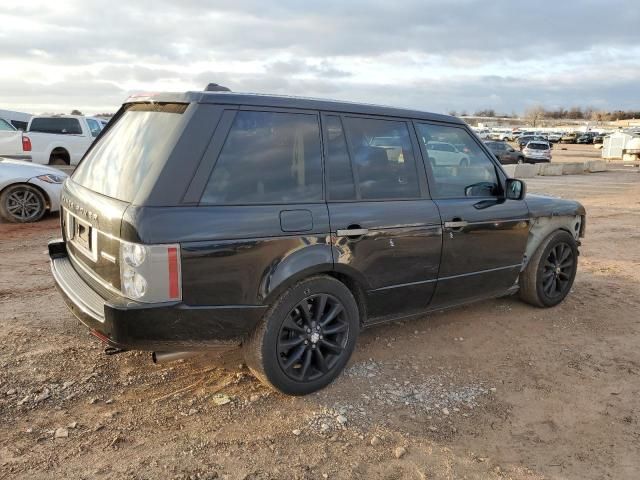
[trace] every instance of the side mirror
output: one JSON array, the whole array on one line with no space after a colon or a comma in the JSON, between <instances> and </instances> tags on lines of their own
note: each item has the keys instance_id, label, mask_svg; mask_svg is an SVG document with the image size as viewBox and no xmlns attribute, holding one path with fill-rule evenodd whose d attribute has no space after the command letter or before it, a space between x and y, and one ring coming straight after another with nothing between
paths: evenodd
<instances>
[{"instance_id":1,"label":"side mirror","mask_svg":"<svg viewBox=\"0 0 640 480\"><path fill-rule=\"evenodd\" d=\"M525 198L526 192L526 184L522 180L510 178L506 180L505 187L505 198L513 200L521 200Z\"/></svg>"}]
</instances>

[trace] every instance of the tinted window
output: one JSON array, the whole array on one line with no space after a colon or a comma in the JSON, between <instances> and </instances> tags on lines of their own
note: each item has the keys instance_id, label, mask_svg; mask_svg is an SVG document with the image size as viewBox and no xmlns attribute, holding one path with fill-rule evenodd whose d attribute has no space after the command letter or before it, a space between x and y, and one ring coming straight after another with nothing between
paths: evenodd
<instances>
[{"instance_id":1,"label":"tinted window","mask_svg":"<svg viewBox=\"0 0 640 480\"><path fill-rule=\"evenodd\" d=\"M0 131L15 131L15 127L14 129L9 123L8 124L5 120L1 119L0 120Z\"/></svg>"},{"instance_id":2,"label":"tinted window","mask_svg":"<svg viewBox=\"0 0 640 480\"><path fill-rule=\"evenodd\" d=\"M92 136L97 137L101 130L100 124L96 120L90 119L86 119L88 125Z\"/></svg>"},{"instance_id":3,"label":"tinted window","mask_svg":"<svg viewBox=\"0 0 640 480\"><path fill-rule=\"evenodd\" d=\"M547 144L530 142L532 143L527 144L527 148L537 150L548 150L549 148Z\"/></svg>"},{"instance_id":4,"label":"tinted window","mask_svg":"<svg viewBox=\"0 0 640 480\"><path fill-rule=\"evenodd\" d=\"M327 155L325 161L328 198L331 200L344 200L355 199L355 188L352 169L340 118L336 116L327 116L325 119L325 143Z\"/></svg>"},{"instance_id":5,"label":"tinted window","mask_svg":"<svg viewBox=\"0 0 640 480\"><path fill-rule=\"evenodd\" d=\"M31 123L28 131L59 134L82 134L82 130L79 121L75 118L54 117L50 118L34 118Z\"/></svg>"},{"instance_id":6,"label":"tinted window","mask_svg":"<svg viewBox=\"0 0 640 480\"><path fill-rule=\"evenodd\" d=\"M138 104L128 109L93 147L76 169L72 177L74 181L92 190L107 196L121 200L131 202L143 182L147 178L154 179L154 173L159 171L165 163L183 129L182 123L183 115L186 105L180 104Z\"/></svg>"},{"instance_id":7,"label":"tinted window","mask_svg":"<svg viewBox=\"0 0 640 480\"><path fill-rule=\"evenodd\" d=\"M406 123L397 121L379 120L349 117L344 119L344 124L346 131L355 172L359 187L359 195L361 199L389 199L414 198L419 196L419 190L416 171L416 166L408 129Z\"/></svg>"},{"instance_id":8,"label":"tinted window","mask_svg":"<svg viewBox=\"0 0 640 480\"><path fill-rule=\"evenodd\" d=\"M498 194L499 189L497 176L494 164L466 130L461 128L427 124L417 124L417 128L420 139L425 145L428 157L427 166L431 171L434 184L431 193L440 198L452 198L493 196ZM458 151L454 154L429 148L436 142L460 145Z\"/></svg>"},{"instance_id":9,"label":"tinted window","mask_svg":"<svg viewBox=\"0 0 640 480\"><path fill-rule=\"evenodd\" d=\"M26 131L28 124L28 122L13 120L12 119L11 123L15 128L24 131Z\"/></svg>"},{"instance_id":10,"label":"tinted window","mask_svg":"<svg viewBox=\"0 0 640 480\"><path fill-rule=\"evenodd\" d=\"M319 125L316 115L285 113L240 111L237 115L223 147L202 199L203 203L233 204L262 203L314 202L322 200L322 174Z\"/></svg>"}]
</instances>

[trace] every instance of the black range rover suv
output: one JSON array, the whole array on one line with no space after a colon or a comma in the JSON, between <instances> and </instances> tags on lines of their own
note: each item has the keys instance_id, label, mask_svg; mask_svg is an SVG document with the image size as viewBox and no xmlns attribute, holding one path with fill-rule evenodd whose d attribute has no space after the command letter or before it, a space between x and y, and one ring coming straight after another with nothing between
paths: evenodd
<instances>
[{"instance_id":1,"label":"black range rover suv","mask_svg":"<svg viewBox=\"0 0 640 480\"><path fill-rule=\"evenodd\" d=\"M453 117L386 107L300 98L216 92L191 92L130 98L96 140L66 185L62 195L62 239L49 244L52 272L60 292L75 315L113 351L132 349L153 351L157 359L175 358L221 346L242 345L248 366L264 382L287 394L306 394L329 384L347 364L361 327L518 291L522 299L541 308L556 305L568 294L576 274L579 239L585 231L585 210L576 202L526 194L523 182L508 178L495 158L462 121ZM431 145L453 144L464 153L464 163Z\"/></svg>"}]
</instances>

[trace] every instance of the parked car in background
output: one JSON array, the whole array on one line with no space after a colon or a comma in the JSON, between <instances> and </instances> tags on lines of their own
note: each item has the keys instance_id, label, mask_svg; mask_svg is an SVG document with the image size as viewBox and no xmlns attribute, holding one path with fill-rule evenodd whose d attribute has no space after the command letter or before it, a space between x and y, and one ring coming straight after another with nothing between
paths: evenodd
<instances>
[{"instance_id":1,"label":"parked car in background","mask_svg":"<svg viewBox=\"0 0 640 480\"><path fill-rule=\"evenodd\" d=\"M498 162L463 121L453 117L403 109L317 99L207 91L135 97L126 102L65 184L62 193L61 239L48 244L52 273L59 291L74 314L115 353L126 349L154 351L156 361L181 358L200 350L241 346L248 367L266 385L292 395L308 394L326 386L337 377L348 362L361 329L378 323L517 292L524 301L539 307L557 306L569 293L577 270L579 238L584 235L585 209L575 201L526 194L526 184L508 177ZM440 164L442 150L431 147L464 144L469 166Z\"/></svg>"},{"instance_id":2,"label":"parked car in background","mask_svg":"<svg viewBox=\"0 0 640 480\"><path fill-rule=\"evenodd\" d=\"M7 121L0 117L0 156L7 158L27 160L31 160L31 155L24 152L25 145L22 132L17 129Z\"/></svg>"},{"instance_id":3,"label":"parked car in background","mask_svg":"<svg viewBox=\"0 0 640 480\"><path fill-rule=\"evenodd\" d=\"M536 141L547 142L547 140L544 136L538 135L523 135L519 137L518 137L517 141L520 149L521 151L529 142L533 141Z\"/></svg>"},{"instance_id":4,"label":"parked car in background","mask_svg":"<svg viewBox=\"0 0 640 480\"><path fill-rule=\"evenodd\" d=\"M479 127L473 127L472 129L480 139L484 140L485 139L489 139L491 134L491 130L489 128Z\"/></svg>"},{"instance_id":5,"label":"parked car in background","mask_svg":"<svg viewBox=\"0 0 640 480\"><path fill-rule=\"evenodd\" d=\"M525 162L529 163L550 162L552 158L551 151L551 147L549 143L545 141L529 141L526 145L522 151L525 157Z\"/></svg>"},{"instance_id":6,"label":"parked car in background","mask_svg":"<svg viewBox=\"0 0 640 480\"><path fill-rule=\"evenodd\" d=\"M551 143L558 143L562 137L563 136L562 132L552 132L547 135L547 140Z\"/></svg>"},{"instance_id":7,"label":"parked car in background","mask_svg":"<svg viewBox=\"0 0 640 480\"><path fill-rule=\"evenodd\" d=\"M586 132L576 138L576 143L585 144L589 145L593 143L593 139L598 135L594 132Z\"/></svg>"},{"instance_id":8,"label":"parked car in background","mask_svg":"<svg viewBox=\"0 0 640 480\"><path fill-rule=\"evenodd\" d=\"M469 165L469 160L468 156L454 145L446 142L431 141L426 143L426 148L429 153L429 157L433 159L438 165L445 166L456 166L460 165L464 166Z\"/></svg>"},{"instance_id":9,"label":"parked car in background","mask_svg":"<svg viewBox=\"0 0 640 480\"><path fill-rule=\"evenodd\" d=\"M24 131L27 129L28 123L32 115L28 113L15 111L7 110L0 109L0 117L12 125L18 130Z\"/></svg>"},{"instance_id":10,"label":"parked car in background","mask_svg":"<svg viewBox=\"0 0 640 480\"><path fill-rule=\"evenodd\" d=\"M519 164L524 163L525 157L523 153L513 148L512 146L505 142L493 141L484 141L485 145L496 155L501 164Z\"/></svg>"},{"instance_id":11,"label":"parked car in background","mask_svg":"<svg viewBox=\"0 0 640 480\"><path fill-rule=\"evenodd\" d=\"M76 165L102 129L102 125L98 120L88 117L72 115L62 115L58 116L34 116L30 121L25 136L29 139L31 156L34 163L55 165Z\"/></svg>"},{"instance_id":12,"label":"parked car in background","mask_svg":"<svg viewBox=\"0 0 640 480\"><path fill-rule=\"evenodd\" d=\"M54 212L59 210L62 184L67 177L65 173L53 168L19 160L0 158L0 214L6 221L20 223L33 222L41 219L46 212Z\"/></svg>"},{"instance_id":13,"label":"parked car in background","mask_svg":"<svg viewBox=\"0 0 640 480\"><path fill-rule=\"evenodd\" d=\"M511 129L501 128L499 129L493 129L490 135L489 136L490 139L500 141L509 141L513 140L513 135Z\"/></svg>"},{"instance_id":14,"label":"parked car in background","mask_svg":"<svg viewBox=\"0 0 640 480\"><path fill-rule=\"evenodd\" d=\"M600 133L593 138L593 143L596 144L603 144L604 142L604 138L609 134L604 133Z\"/></svg>"},{"instance_id":15,"label":"parked car in background","mask_svg":"<svg viewBox=\"0 0 640 480\"><path fill-rule=\"evenodd\" d=\"M574 132L568 132L570 133L565 133L561 138L559 143L571 144L575 144L578 137L578 133Z\"/></svg>"}]
</instances>

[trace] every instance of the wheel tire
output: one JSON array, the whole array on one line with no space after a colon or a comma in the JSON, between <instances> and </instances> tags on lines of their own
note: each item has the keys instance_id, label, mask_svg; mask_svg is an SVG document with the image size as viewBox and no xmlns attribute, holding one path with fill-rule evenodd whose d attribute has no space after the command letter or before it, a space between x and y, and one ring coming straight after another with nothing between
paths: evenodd
<instances>
[{"instance_id":1,"label":"wheel tire","mask_svg":"<svg viewBox=\"0 0 640 480\"><path fill-rule=\"evenodd\" d=\"M46 201L44 195L35 187L25 184L18 184L7 187L0 196L0 213L7 221L15 223L23 223L34 222L40 220L46 211ZM26 207L23 210L22 206Z\"/></svg>"},{"instance_id":2,"label":"wheel tire","mask_svg":"<svg viewBox=\"0 0 640 480\"><path fill-rule=\"evenodd\" d=\"M552 307L563 301L571 289L576 275L578 260L578 251L576 242L572 235L563 230L558 230L549 235L538 248L521 274L519 295L522 300L532 305L543 308Z\"/></svg>"},{"instance_id":3,"label":"wheel tire","mask_svg":"<svg viewBox=\"0 0 640 480\"><path fill-rule=\"evenodd\" d=\"M349 289L339 281L329 276L316 276L304 280L287 289L269 309L261 322L243 343L243 351L247 365L255 376L264 384L289 395L305 395L316 391L328 385L340 374L354 350L359 329L359 316L357 303ZM343 308L325 326L319 326L332 314L332 309ZM336 347L341 347L338 354ZM325 302L320 301L324 296Z\"/></svg>"},{"instance_id":4,"label":"wheel tire","mask_svg":"<svg viewBox=\"0 0 640 480\"><path fill-rule=\"evenodd\" d=\"M52 165L59 166L63 166L68 165L68 164L63 157L60 157L56 156L56 157L51 158L49 164Z\"/></svg>"},{"instance_id":5,"label":"wheel tire","mask_svg":"<svg viewBox=\"0 0 640 480\"><path fill-rule=\"evenodd\" d=\"M469 159L467 158L462 158L459 163L459 166L462 167L468 167L469 165Z\"/></svg>"},{"instance_id":6,"label":"wheel tire","mask_svg":"<svg viewBox=\"0 0 640 480\"><path fill-rule=\"evenodd\" d=\"M523 157L519 157L517 161L517 164L522 164L524 163L524 159Z\"/></svg>"}]
</instances>

